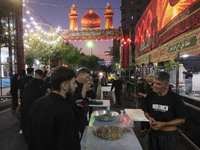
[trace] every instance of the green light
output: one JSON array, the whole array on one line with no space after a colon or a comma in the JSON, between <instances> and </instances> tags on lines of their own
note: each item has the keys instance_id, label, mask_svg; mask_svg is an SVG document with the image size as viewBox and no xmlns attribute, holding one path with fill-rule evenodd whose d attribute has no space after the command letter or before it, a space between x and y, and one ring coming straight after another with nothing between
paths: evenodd
<instances>
[{"instance_id":1,"label":"green light","mask_svg":"<svg viewBox=\"0 0 200 150\"><path fill-rule=\"evenodd\" d=\"M92 46L93 48L93 43L94 42L91 41L87 42L87 46L91 48Z\"/></svg>"}]
</instances>

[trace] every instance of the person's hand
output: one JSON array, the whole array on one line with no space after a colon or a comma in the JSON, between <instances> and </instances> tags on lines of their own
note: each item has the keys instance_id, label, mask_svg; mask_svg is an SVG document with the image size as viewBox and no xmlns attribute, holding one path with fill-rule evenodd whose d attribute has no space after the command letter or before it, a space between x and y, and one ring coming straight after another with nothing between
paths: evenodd
<instances>
[{"instance_id":1,"label":"person's hand","mask_svg":"<svg viewBox=\"0 0 200 150\"><path fill-rule=\"evenodd\" d=\"M86 101L81 99L79 99L75 101L77 106L80 107L84 107L86 105Z\"/></svg>"},{"instance_id":2,"label":"person's hand","mask_svg":"<svg viewBox=\"0 0 200 150\"><path fill-rule=\"evenodd\" d=\"M147 94L143 94L143 97L146 98Z\"/></svg>"},{"instance_id":3,"label":"person's hand","mask_svg":"<svg viewBox=\"0 0 200 150\"><path fill-rule=\"evenodd\" d=\"M154 127L156 123L157 123L155 119L151 117L148 118L149 122L149 123L152 128L153 125Z\"/></svg>"},{"instance_id":4,"label":"person's hand","mask_svg":"<svg viewBox=\"0 0 200 150\"><path fill-rule=\"evenodd\" d=\"M90 86L91 85L87 82L86 81L83 85L83 89L87 91L88 89L89 91Z\"/></svg>"},{"instance_id":5,"label":"person's hand","mask_svg":"<svg viewBox=\"0 0 200 150\"><path fill-rule=\"evenodd\" d=\"M79 130L79 139L81 139L81 132Z\"/></svg>"},{"instance_id":6,"label":"person's hand","mask_svg":"<svg viewBox=\"0 0 200 150\"><path fill-rule=\"evenodd\" d=\"M21 100L19 96L18 98L18 104L20 105L21 104Z\"/></svg>"},{"instance_id":7,"label":"person's hand","mask_svg":"<svg viewBox=\"0 0 200 150\"><path fill-rule=\"evenodd\" d=\"M152 124L151 127L153 130L159 130L165 126L165 122L156 122Z\"/></svg>"}]
</instances>

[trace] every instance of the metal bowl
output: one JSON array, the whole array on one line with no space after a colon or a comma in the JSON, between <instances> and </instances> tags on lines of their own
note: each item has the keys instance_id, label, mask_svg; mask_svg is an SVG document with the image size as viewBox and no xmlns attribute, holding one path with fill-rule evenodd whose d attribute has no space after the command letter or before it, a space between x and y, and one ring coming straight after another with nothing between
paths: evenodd
<instances>
[{"instance_id":1,"label":"metal bowl","mask_svg":"<svg viewBox=\"0 0 200 150\"><path fill-rule=\"evenodd\" d=\"M105 110L96 110L98 111L94 111L93 114L96 120L107 122L115 120L115 119L119 114L119 113L115 111Z\"/></svg>"}]
</instances>

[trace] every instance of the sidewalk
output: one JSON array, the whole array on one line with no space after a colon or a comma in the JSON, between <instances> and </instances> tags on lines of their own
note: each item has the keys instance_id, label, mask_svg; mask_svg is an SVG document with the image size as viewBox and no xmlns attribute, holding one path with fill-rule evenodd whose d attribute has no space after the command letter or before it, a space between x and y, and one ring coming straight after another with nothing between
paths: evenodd
<instances>
[{"instance_id":1,"label":"sidewalk","mask_svg":"<svg viewBox=\"0 0 200 150\"><path fill-rule=\"evenodd\" d=\"M2 91L0 88L0 110L2 110L11 106L12 104L12 100L11 102L12 99L10 93L9 95L10 89L10 87L5 87L7 88L2 88Z\"/></svg>"}]
</instances>

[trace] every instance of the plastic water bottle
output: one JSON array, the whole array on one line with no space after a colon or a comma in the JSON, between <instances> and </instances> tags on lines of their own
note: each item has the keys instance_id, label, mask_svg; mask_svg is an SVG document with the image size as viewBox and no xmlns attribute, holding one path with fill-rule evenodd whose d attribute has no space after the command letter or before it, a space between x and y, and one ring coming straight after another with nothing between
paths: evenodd
<instances>
[{"instance_id":1,"label":"plastic water bottle","mask_svg":"<svg viewBox=\"0 0 200 150\"><path fill-rule=\"evenodd\" d=\"M120 121L123 121L124 110L120 110Z\"/></svg>"}]
</instances>

